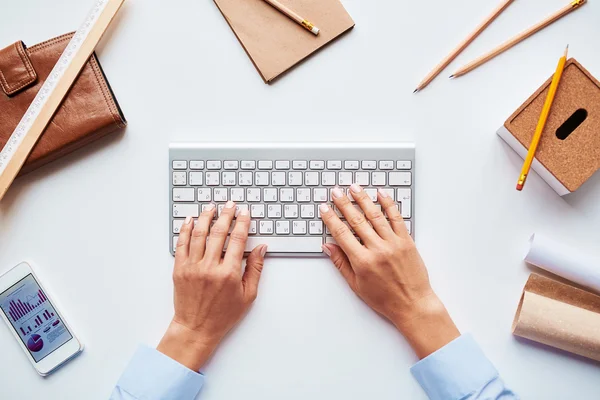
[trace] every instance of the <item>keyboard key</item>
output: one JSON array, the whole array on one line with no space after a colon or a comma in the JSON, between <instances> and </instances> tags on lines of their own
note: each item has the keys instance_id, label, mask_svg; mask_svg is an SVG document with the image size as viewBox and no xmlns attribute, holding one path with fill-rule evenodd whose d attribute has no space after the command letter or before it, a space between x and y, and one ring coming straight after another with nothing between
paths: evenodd
<instances>
[{"instance_id":1,"label":"keyboard key","mask_svg":"<svg viewBox=\"0 0 600 400\"><path fill-rule=\"evenodd\" d=\"M255 184L258 186L268 186L269 184L269 172L256 172L255 175Z\"/></svg>"},{"instance_id":2,"label":"keyboard key","mask_svg":"<svg viewBox=\"0 0 600 400\"><path fill-rule=\"evenodd\" d=\"M187 161L173 161L172 166L173 170L186 170L187 168Z\"/></svg>"},{"instance_id":3,"label":"keyboard key","mask_svg":"<svg viewBox=\"0 0 600 400\"><path fill-rule=\"evenodd\" d=\"M274 221L264 220L259 222L259 233L262 235L272 235L274 232Z\"/></svg>"},{"instance_id":4,"label":"keyboard key","mask_svg":"<svg viewBox=\"0 0 600 400\"><path fill-rule=\"evenodd\" d=\"M323 222L321 221L310 221L309 224L309 234L312 235L322 235L323 233Z\"/></svg>"},{"instance_id":5,"label":"keyboard key","mask_svg":"<svg viewBox=\"0 0 600 400\"><path fill-rule=\"evenodd\" d=\"M200 170L204 169L204 161L190 161L190 169L193 170Z\"/></svg>"},{"instance_id":6,"label":"keyboard key","mask_svg":"<svg viewBox=\"0 0 600 400\"><path fill-rule=\"evenodd\" d=\"M295 235L305 235L307 232L307 221L293 221L292 233Z\"/></svg>"},{"instance_id":7,"label":"keyboard key","mask_svg":"<svg viewBox=\"0 0 600 400\"><path fill-rule=\"evenodd\" d=\"M284 217L288 219L293 219L298 218L298 207L300 206L293 204L295 205L285 205L284 208Z\"/></svg>"},{"instance_id":8,"label":"keyboard key","mask_svg":"<svg viewBox=\"0 0 600 400\"><path fill-rule=\"evenodd\" d=\"M373 202L377 202L378 199L377 194L377 189L374 189L370 188L368 189L364 189L365 192Z\"/></svg>"},{"instance_id":9,"label":"keyboard key","mask_svg":"<svg viewBox=\"0 0 600 400\"><path fill-rule=\"evenodd\" d=\"M272 161L262 160L263 161L258 161L258 169L261 170L269 170L273 169L273 163Z\"/></svg>"},{"instance_id":10,"label":"keyboard key","mask_svg":"<svg viewBox=\"0 0 600 400\"><path fill-rule=\"evenodd\" d=\"M256 235L258 232L258 222L254 220L253 220L250 222L249 235Z\"/></svg>"},{"instance_id":11,"label":"keyboard key","mask_svg":"<svg viewBox=\"0 0 600 400\"><path fill-rule=\"evenodd\" d=\"M323 161L310 161L310 169L313 170L323 170L325 167L325 162Z\"/></svg>"},{"instance_id":12,"label":"keyboard key","mask_svg":"<svg viewBox=\"0 0 600 400\"><path fill-rule=\"evenodd\" d=\"M278 235L288 235L290 232L290 221L277 221L276 224L276 228L275 233Z\"/></svg>"},{"instance_id":13,"label":"keyboard key","mask_svg":"<svg viewBox=\"0 0 600 400\"><path fill-rule=\"evenodd\" d=\"M206 166L207 169L210 170L220 170L222 165L222 162L220 161L207 161Z\"/></svg>"},{"instance_id":14,"label":"keyboard key","mask_svg":"<svg viewBox=\"0 0 600 400\"><path fill-rule=\"evenodd\" d=\"M269 205L267 214L268 218L281 218L282 216L282 205L280 204L276 204L272 205Z\"/></svg>"},{"instance_id":15,"label":"keyboard key","mask_svg":"<svg viewBox=\"0 0 600 400\"><path fill-rule=\"evenodd\" d=\"M208 202L212 201L212 190L209 188L199 188L198 191L198 201L201 202Z\"/></svg>"},{"instance_id":16,"label":"keyboard key","mask_svg":"<svg viewBox=\"0 0 600 400\"><path fill-rule=\"evenodd\" d=\"M246 193L246 197L248 202L260 202L261 200L261 189L257 188L248 188Z\"/></svg>"},{"instance_id":17,"label":"keyboard key","mask_svg":"<svg viewBox=\"0 0 600 400\"><path fill-rule=\"evenodd\" d=\"M265 213L265 205L263 204L259 204L257 205L251 205L251 217L254 218L264 218L266 214Z\"/></svg>"},{"instance_id":18,"label":"keyboard key","mask_svg":"<svg viewBox=\"0 0 600 400\"><path fill-rule=\"evenodd\" d=\"M176 250L177 244L179 236L173 236L172 241L172 246L174 253Z\"/></svg>"},{"instance_id":19,"label":"keyboard key","mask_svg":"<svg viewBox=\"0 0 600 400\"><path fill-rule=\"evenodd\" d=\"M222 177L222 184L225 186L235 186L236 184L236 172L223 172Z\"/></svg>"},{"instance_id":20,"label":"keyboard key","mask_svg":"<svg viewBox=\"0 0 600 400\"><path fill-rule=\"evenodd\" d=\"M236 210L234 215L236 216L234 217L238 217L241 211L244 210L248 211L249 210L249 206L246 204L236 204Z\"/></svg>"},{"instance_id":21,"label":"keyboard key","mask_svg":"<svg viewBox=\"0 0 600 400\"><path fill-rule=\"evenodd\" d=\"M369 186L370 184L370 176L369 172L356 172L355 175L355 183L356 183L364 187Z\"/></svg>"},{"instance_id":22,"label":"keyboard key","mask_svg":"<svg viewBox=\"0 0 600 400\"><path fill-rule=\"evenodd\" d=\"M301 218L311 219L315 217L315 205L311 204L312 205L302 205L301 208Z\"/></svg>"},{"instance_id":23,"label":"keyboard key","mask_svg":"<svg viewBox=\"0 0 600 400\"><path fill-rule=\"evenodd\" d=\"M412 234L412 222L410 221L405 221L405 225L408 231L409 235Z\"/></svg>"},{"instance_id":24,"label":"keyboard key","mask_svg":"<svg viewBox=\"0 0 600 400\"><path fill-rule=\"evenodd\" d=\"M238 177L238 181L240 186L252 186L253 182L253 173L251 172L239 172Z\"/></svg>"},{"instance_id":25,"label":"keyboard key","mask_svg":"<svg viewBox=\"0 0 600 400\"><path fill-rule=\"evenodd\" d=\"M185 221L184 219L174 219L173 221L172 228L172 232L175 234L179 234L182 226Z\"/></svg>"},{"instance_id":26,"label":"keyboard key","mask_svg":"<svg viewBox=\"0 0 600 400\"><path fill-rule=\"evenodd\" d=\"M218 172L206 172L206 185L209 186L216 186L220 185L220 173Z\"/></svg>"},{"instance_id":27,"label":"keyboard key","mask_svg":"<svg viewBox=\"0 0 600 400\"><path fill-rule=\"evenodd\" d=\"M297 202L310 202L311 200L310 201L311 190L308 188L298 188L296 194Z\"/></svg>"},{"instance_id":28,"label":"keyboard key","mask_svg":"<svg viewBox=\"0 0 600 400\"><path fill-rule=\"evenodd\" d=\"M196 218L199 216L199 204L173 204L173 214L172 212L173 217L181 218L185 218L189 216Z\"/></svg>"},{"instance_id":29,"label":"keyboard key","mask_svg":"<svg viewBox=\"0 0 600 400\"><path fill-rule=\"evenodd\" d=\"M223 169L228 170L235 170L239 169L239 161L224 161L224 165Z\"/></svg>"},{"instance_id":30,"label":"keyboard key","mask_svg":"<svg viewBox=\"0 0 600 400\"><path fill-rule=\"evenodd\" d=\"M192 188L173 188L173 201L176 202L194 202L195 198L194 194L195 190Z\"/></svg>"},{"instance_id":31,"label":"keyboard key","mask_svg":"<svg viewBox=\"0 0 600 400\"><path fill-rule=\"evenodd\" d=\"M344 166L345 169L348 170L357 170L361 167L358 166L360 165L359 161L345 161Z\"/></svg>"},{"instance_id":32,"label":"keyboard key","mask_svg":"<svg viewBox=\"0 0 600 400\"><path fill-rule=\"evenodd\" d=\"M384 172L373 172L372 175L372 185L375 186L385 186L386 184L386 173Z\"/></svg>"},{"instance_id":33,"label":"keyboard key","mask_svg":"<svg viewBox=\"0 0 600 400\"><path fill-rule=\"evenodd\" d=\"M292 188L284 188L280 189L280 201L283 202L293 202L294 200L294 189Z\"/></svg>"},{"instance_id":34,"label":"keyboard key","mask_svg":"<svg viewBox=\"0 0 600 400\"><path fill-rule=\"evenodd\" d=\"M327 189L323 188L316 188L314 189L313 190L313 201L316 202L327 202L328 200L328 193Z\"/></svg>"},{"instance_id":35,"label":"keyboard key","mask_svg":"<svg viewBox=\"0 0 600 400\"><path fill-rule=\"evenodd\" d=\"M400 170L408 170L412 169L412 162L410 161L397 161L397 163L396 168Z\"/></svg>"},{"instance_id":36,"label":"keyboard key","mask_svg":"<svg viewBox=\"0 0 600 400\"><path fill-rule=\"evenodd\" d=\"M187 173L185 172L173 172L172 176L173 180L173 186L183 186L187 185Z\"/></svg>"},{"instance_id":37,"label":"keyboard key","mask_svg":"<svg viewBox=\"0 0 600 400\"><path fill-rule=\"evenodd\" d=\"M275 164L275 169L278 170L289 170L290 168L290 162L288 161L276 161Z\"/></svg>"},{"instance_id":38,"label":"keyboard key","mask_svg":"<svg viewBox=\"0 0 600 400\"><path fill-rule=\"evenodd\" d=\"M342 186L350 186L353 182L352 172L339 172L338 175L339 185Z\"/></svg>"},{"instance_id":39,"label":"keyboard key","mask_svg":"<svg viewBox=\"0 0 600 400\"><path fill-rule=\"evenodd\" d=\"M228 199L227 192L229 191L225 188L215 188L214 190L213 201L218 202L226 202Z\"/></svg>"},{"instance_id":40,"label":"keyboard key","mask_svg":"<svg viewBox=\"0 0 600 400\"><path fill-rule=\"evenodd\" d=\"M402 217L406 219L411 218L412 196L412 189L397 189L397 201L401 203L401 209Z\"/></svg>"},{"instance_id":41,"label":"keyboard key","mask_svg":"<svg viewBox=\"0 0 600 400\"><path fill-rule=\"evenodd\" d=\"M231 188L231 194L230 199L235 202L244 202L245 200L245 190L242 188Z\"/></svg>"},{"instance_id":42,"label":"keyboard key","mask_svg":"<svg viewBox=\"0 0 600 400\"><path fill-rule=\"evenodd\" d=\"M272 176L271 182L272 181L272 186L285 186L286 182L286 173L284 172L272 172L271 176Z\"/></svg>"},{"instance_id":43,"label":"keyboard key","mask_svg":"<svg viewBox=\"0 0 600 400\"><path fill-rule=\"evenodd\" d=\"M308 166L308 165L307 161L303 161L295 160L292 164L292 168L295 170L306 170Z\"/></svg>"},{"instance_id":44,"label":"keyboard key","mask_svg":"<svg viewBox=\"0 0 600 400\"><path fill-rule=\"evenodd\" d=\"M289 172L288 175L288 184L291 186L302 186L303 182L303 172L299 172L295 171L297 172Z\"/></svg>"},{"instance_id":45,"label":"keyboard key","mask_svg":"<svg viewBox=\"0 0 600 400\"><path fill-rule=\"evenodd\" d=\"M389 195L389 197L393 200L395 200L396 196L395 195L395 189L391 188L382 188L381 190Z\"/></svg>"},{"instance_id":46,"label":"keyboard key","mask_svg":"<svg viewBox=\"0 0 600 400\"><path fill-rule=\"evenodd\" d=\"M202 186L203 184L203 172L190 172L189 175L189 184L192 186Z\"/></svg>"},{"instance_id":47,"label":"keyboard key","mask_svg":"<svg viewBox=\"0 0 600 400\"><path fill-rule=\"evenodd\" d=\"M248 238L245 249L245 252L250 252L259 245L268 245L268 253L322 253L322 238L317 236L309 237L263 237L253 236Z\"/></svg>"},{"instance_id":48,"label":"keyboard key","mask_svg":"<svg viewBox=\"0 0 600 400\"><path fill-rule=\"evenodd\" d=\"M335 186L336 184L336 172L323 172L321 175L321 184L324 186Z\"/></svg>"},{"instance_id":49,"label":"keyboard key","mask_svg":"<svg viewBox=\"0 0 600 400\"><path fill-rule=\"evenodd\" d=\"M333 161L329 160L331 161L327 161L327 169L332 170L341 170L342 168L342 162L340 161L335 160Z\"/></svg>"},{"instance_id":50,"label":"keyboard key","mask_svg":"<svg viewBox=\"0 0 600 400\"><path fill-rule=\"evenodd\" d=\"M390 172L389 175L389 185L392 186L410 186L412 183L412 173L410 172Z\"/></svg>"},{"instance_id":51,"label":"keyboard key","mask_svg":"<svg viewBox=\"0 0 600 400\"><path fill-rule=\"evenodd\" d=\"M393 170L394 168L394 161L380 161L379 164L379 169L384 170Z\"/></svg>"},{"instance_id":52,"label":"keyboard key","mask_svg":"<svg viewBox=\"0 0 600 400\"><path fill-rule=\"evenodd\" d=\"M265 202L277 202L278 198L278 190L275 188L267 188L263 189L263 198Z\"/></svg>"},{"instance_id":53,"label":"keyboard key","mask_svg":"<svg viewBox=\"0 0 600 400\"><path fill-rule=\"evenodd\" d=\"M362 161L362 169L369 170L373 170L377 169L377 162L375 161Z\"/></svg>"},{"instance_id":54,"label":"keyboard key","mask_svg":"<svg viewBox=\"0 0 600 400\"><path fill-rule=\"evenodd\" d=\"M242 161L241 164L241 169L244 170L252 170L256 169L256 161Z\"/></svg>"},{"instance_id":55,"label":"keyboard key","mask_svg":"<svg viewBox=\"0 0 600 400\"><path fill-rule=\"evenodd\" d=\"M318 186L319 184L319 173L317 172L306 172L305 175L305 185L308 186Z\"/></svg>"}]
</instances>

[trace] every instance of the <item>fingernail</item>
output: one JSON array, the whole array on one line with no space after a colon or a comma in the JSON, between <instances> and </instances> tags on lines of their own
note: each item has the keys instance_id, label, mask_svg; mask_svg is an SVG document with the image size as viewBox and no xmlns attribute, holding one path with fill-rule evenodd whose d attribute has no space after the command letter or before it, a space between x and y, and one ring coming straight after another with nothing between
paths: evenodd
<instances>
[{"instance_id":1,"label":"fingernail","mask_svg":"<svg viewBox=\"0 0 600 400\"><path fill-rule=\"evenodd\" d=\"M390 197L388 192L383 190L384 189L380 189L378 190L380 194L383 198L388 198Z\"/></svg>"},{"instance_id":2,"label":"fingernail","mask_svg":"<svg viewBox=\"0 0 600 400\"><path fill-rule=\"evenodd\" d=\"M184 223L187 225L191 223L192 219L192 217L191 216L187 216Z\"/></svg>"},{"instance_id":3,"label":"fingernail","mask_svg":"<svg viewBox=\"0 0 600 400\"><path fill-rule=\"evenodd\" d=\"M323 252L329 257L331 257L331 252L324 244L322 247Z\"/></svg>"},{"instance_id":4,"label":"fingernail","mask_svg":"<svg viewBox=\"0 0 600 400\"><path fill-rule=\"evenodd\" d=\"M329 204L323 203L319 206L321 213L325 213L329 212L330 209L328 205Z\"/></svg>"},{"instance_id":5,"label":"fingernail","mask_svg":"<svg viewBox=\"0 0 600 400\"><path fill-rule=\"evenodd\" d=\"M351 191L355 193L359 193L363 190L361 186L355 183L350 186Z\"/></svg>"},{"instance_id":6,"label":"fingernail","mask_svg":"<svg viewBox=\"0 0 600 400\"><path fill-rule=\"evenodd\" d=\"M215 209L215 204L211 203L207 205L206 206L204 210L205 211L211 211Z\"/></svg>"},{"instance_id":7,"label":"fingernail","mask_svg":"<svg viewBox=\"0 0 600 400\"><path fill-rule=\"evenodd\" d=\"M261 257L265 257L266 253L268 249L268 246L267 245L263 245L263 247L261 249L260 253Z\"/></svg>"},{"instance_id":8,"label":"fingernail","mask_svg":"<svg viewBox=\"0 0 600 400\"><path fill-rule=\"evenodd\" d=\"M230 209L235 207L235 203L232 201L228 201L225 206L225 208Z\"/></svg>"},{"instance_id":9,"label":"fingernail","mask_svg":"<svg viewBox=\"0 0 600 400\"><path fill-rule=\"evenodd\" d=\"M343 193L340 189L336 187L336 188L333 189L332 192L333 197L337 198L341 198L344 194Z\"/></svg>"},{"instance_id":10,"label":"fingernail","mask_svg":"<svg viewBox=\"0 0 600 400\"><path fill-rule=\"evenodd\" d=\"M240 210L239 215L242 216L248 216L249 214L249 210L244 208Z\"/></svg>"}]
</instances>

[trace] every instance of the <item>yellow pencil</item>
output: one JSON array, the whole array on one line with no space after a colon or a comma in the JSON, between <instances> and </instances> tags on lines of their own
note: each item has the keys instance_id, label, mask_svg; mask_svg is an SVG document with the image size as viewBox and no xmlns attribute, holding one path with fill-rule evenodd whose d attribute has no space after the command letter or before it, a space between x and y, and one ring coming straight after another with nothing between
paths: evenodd
<instances>
[{"instance_id":1,"label":"yellow pencil","mask_svg":"<svg viewBox=\"0 0 600 400\"><path fill-rule=\"evenodd\" d=\"M563 72L566 63L568 52L568 45L564 54L560 59L555 73L553 77L545 103L534 135L517 184L517 190L521 191L523 188L530 170L533 160L549 115Z\"/></svg>"}]
</instances>

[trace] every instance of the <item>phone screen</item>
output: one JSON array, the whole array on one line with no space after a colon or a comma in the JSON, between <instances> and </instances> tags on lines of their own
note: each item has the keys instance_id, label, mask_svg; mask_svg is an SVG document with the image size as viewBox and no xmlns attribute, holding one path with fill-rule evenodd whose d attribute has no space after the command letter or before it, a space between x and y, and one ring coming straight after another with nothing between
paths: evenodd
<instances>
[{"instance_id":1,"label":"phone screen","mask_svg":"<svg viewBox=\"0 0 600 400\"><path fill-rule=\"evenodd\" d=\"M3 312L36 362L38 362L72 339L72 335L62 321L59 315L44 293L32 274L29 274L7 290L0 294L0 306Z\"/></svg>"}]
</instances>

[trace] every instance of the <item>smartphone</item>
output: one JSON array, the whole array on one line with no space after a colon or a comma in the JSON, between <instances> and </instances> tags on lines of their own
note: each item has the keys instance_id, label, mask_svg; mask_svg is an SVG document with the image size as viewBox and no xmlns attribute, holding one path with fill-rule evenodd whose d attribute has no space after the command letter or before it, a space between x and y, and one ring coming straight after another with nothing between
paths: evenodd
<instances>
[{"instance_id":1,"label":"smartphone","mask_svg":"<svg viewBox=\"0 0 600 400\"><path fill-rule=\"evenodd\" d=\"M64 316L60 313L28 263L23 262L0 276L0 313L35 369L40 375L45 376L51 373L83 351L83 346L64 319Z\"/></svg>"}]
</instances>

